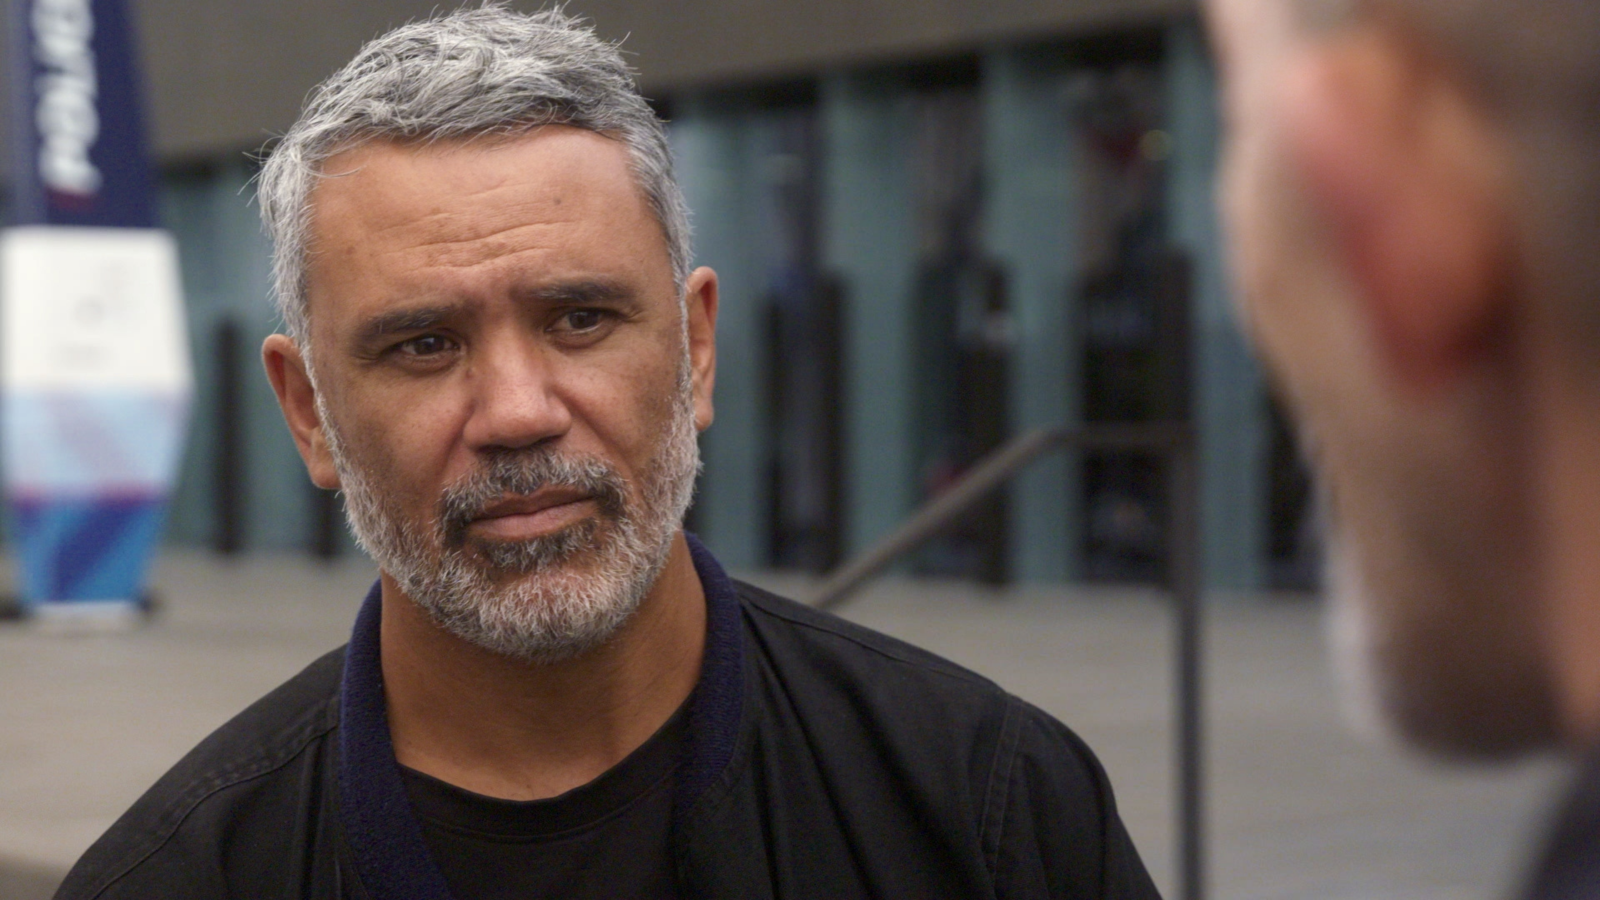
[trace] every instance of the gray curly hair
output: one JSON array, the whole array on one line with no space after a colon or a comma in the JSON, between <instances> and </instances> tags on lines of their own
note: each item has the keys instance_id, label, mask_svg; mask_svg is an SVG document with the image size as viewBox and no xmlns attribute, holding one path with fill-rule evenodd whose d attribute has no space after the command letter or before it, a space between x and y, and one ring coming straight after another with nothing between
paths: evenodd
<instances>
[{"instance_id":1,"label":"gray curly hair","mask_svg":"<svg viewBox=\"0 0 1600 900\"><path fill-rule=\"evenodd\" d=\"M617 46L599 38L589 26L556 8L526 16L507 9L501 1L405 25L367 43L350 63L313 90L300 117L266 158L256 186L261 217L273 245L274 298L288 334L309 351L306 275L312 212L309 199L329 157L372 140L420 141L516 134L549 124L576 126L618 140L628 148L637 181L663 231L680 294L689 274L692 252L687 207L675 178L663 124L644 100Z\"/></svg>"}]
</instances>

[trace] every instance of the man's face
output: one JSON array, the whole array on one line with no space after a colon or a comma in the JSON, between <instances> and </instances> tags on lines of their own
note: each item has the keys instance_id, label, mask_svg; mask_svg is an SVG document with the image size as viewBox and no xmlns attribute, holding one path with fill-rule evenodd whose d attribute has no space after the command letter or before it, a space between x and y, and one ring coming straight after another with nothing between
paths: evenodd
<instances>
[{"instance_id":1,"label":"man's face","mask_svg":"<svg viewBox=\"0 0 1600 900\"><path fill-rule=\"evenodd\" d=\"M1227 139L1220 191L1241 315L1297 422L1321 488L1331 529L1329 570L1334 646L1348 696L1370 722L1374 711L1419 745L1448 753L1502 756L1549 740L1551 710L1528 608L1529 533L1525 486L1519 483L1514 390L1488 373L1470 371L1449 386L1429 392L1410 392L1397 380L1375 337L1373 314L1316 200L1306 186L1291 127L1296 79L1324 36L1310 34L1295 20L1293 0L1210 0L1208 12L1223 80Z\"/></svg>"},{"instance_id":2,"label":"man's face","mask_svg":"<svg viewBox=\"0 0 1600 900\"><path fill-rule=\"evenodd\" d=\"M687 328L662 233L635 182L624 146L592 132L552 125L518 137L410 145L375 141L330 158L315 193L308 294L318 417L356 535L405 594L452 632L496 652L537 661L564 659L600 644L620 626L654 584L679 527L697 469L696 430L709 422L710 323L705 308L691 302ZM701 270L691 285L692 296L709 274Z\"/></svg>"}]
</instances>

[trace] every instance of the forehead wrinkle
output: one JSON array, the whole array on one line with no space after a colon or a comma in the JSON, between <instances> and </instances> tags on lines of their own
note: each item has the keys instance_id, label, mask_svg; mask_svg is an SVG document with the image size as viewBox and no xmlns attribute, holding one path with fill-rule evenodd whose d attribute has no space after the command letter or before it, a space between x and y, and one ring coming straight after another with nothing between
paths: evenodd
<instances>
[{"instance_id":1,"label":"forehead wrinkle","mask_svg":"<svg viewBox=\"0 0 1600 900\"><path fill-rule=\"evenodd\" d=\"M581 223L555 220L535 222L522 222L463 236L439 236L419 242L404 242L385 251L384 256L421 258L426 268L465 269L525 254L547 252L557 249L558 242L529 241L528 236L553 229L583 227ZM396 231L407 228L406 224L398 224L387 230Z\"/></svg>"},{"instance_id":2,"label":"forehead wrinkle","mask_svg":"<svg viewBox=\"0 0 1600 900\"><path fill-rule=\"evenodd\" d=\"M313 232L326 232L329 218L357 227L362 242L383 238L403 246L466 244L512 234L520 229L560 226L584 227L585 219L595 216L601 198L559 187L526 197L527 183L510 174L493 184L473 190L457 189L444 201L422 206L426 201L416 194L429 191L425 186L415 193L402 183L398 189L376 190L353 184L343 184L331 191L324 187L321 199L313 205ZM513 198L503 201L494 195L509 193Z\"/></svg>"}]
</instances>

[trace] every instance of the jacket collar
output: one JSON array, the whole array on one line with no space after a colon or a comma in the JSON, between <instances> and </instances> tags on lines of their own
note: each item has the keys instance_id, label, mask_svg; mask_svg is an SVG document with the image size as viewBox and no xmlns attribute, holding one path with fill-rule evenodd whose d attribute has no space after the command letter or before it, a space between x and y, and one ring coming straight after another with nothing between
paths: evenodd
<instances>
[{"instance_id":1,"label":"jacket collar","mask_svg":"<svg viewBox=\"0 0 1600 900\"><path fill-rule=\"evenodd\" d=\"M381 589L374 583L359 612L348 648L341 686L338 773L340 823L360 881L371 896L391 900L451 900L447 884L428 849L406 793L392 743L387 717L380 652ZM692 558L707 600L707 636L700 678L691 701L689 737L674 785L674 830L678 831L697 799L714 783L732 759L739 732L743 701L741 606L733 584L716 560L693 535L687 535Z\"/></svg>"}]
</instances>

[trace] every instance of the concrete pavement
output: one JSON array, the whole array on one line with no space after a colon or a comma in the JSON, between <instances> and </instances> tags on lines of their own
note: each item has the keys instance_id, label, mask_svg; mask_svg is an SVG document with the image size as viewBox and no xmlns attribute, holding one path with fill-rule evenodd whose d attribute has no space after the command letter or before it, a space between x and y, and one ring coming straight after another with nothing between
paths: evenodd
<instances>
[{"instance_id":1,"label":"concrete pavement","mask_svg":"<svg viewBox=\"0 0 1600 900\"><path fill-rule=\"evenodd\" d=\"M1437 768L1354 739L1339 719L1322 655L1315 604L1303 600L1255 596L1215 599L1208 617L1209 896L1227 900L1483 900L1508 895L1564 771L1549 761L1495 772ZM154 580L165 605L157 622L127 635L70 638L40 635L15 626L0 627L0 900L41 900L82 850L150 783L208 731L343 639L373 571L356 560L325 566L296 557L254 557L228 563L202 553L172 551L160 561ZM1135 589L988 589L948 582L885 581L870 589L846 615L934 650L986 675L1071 724L1095 748L1113 778L1124 818L1161 887L1171 893L1172 818L1169 617L1159 594ZM760 575L755 580L783 592L804 593L804 580Z\"/></svg>"}]
</instances>

